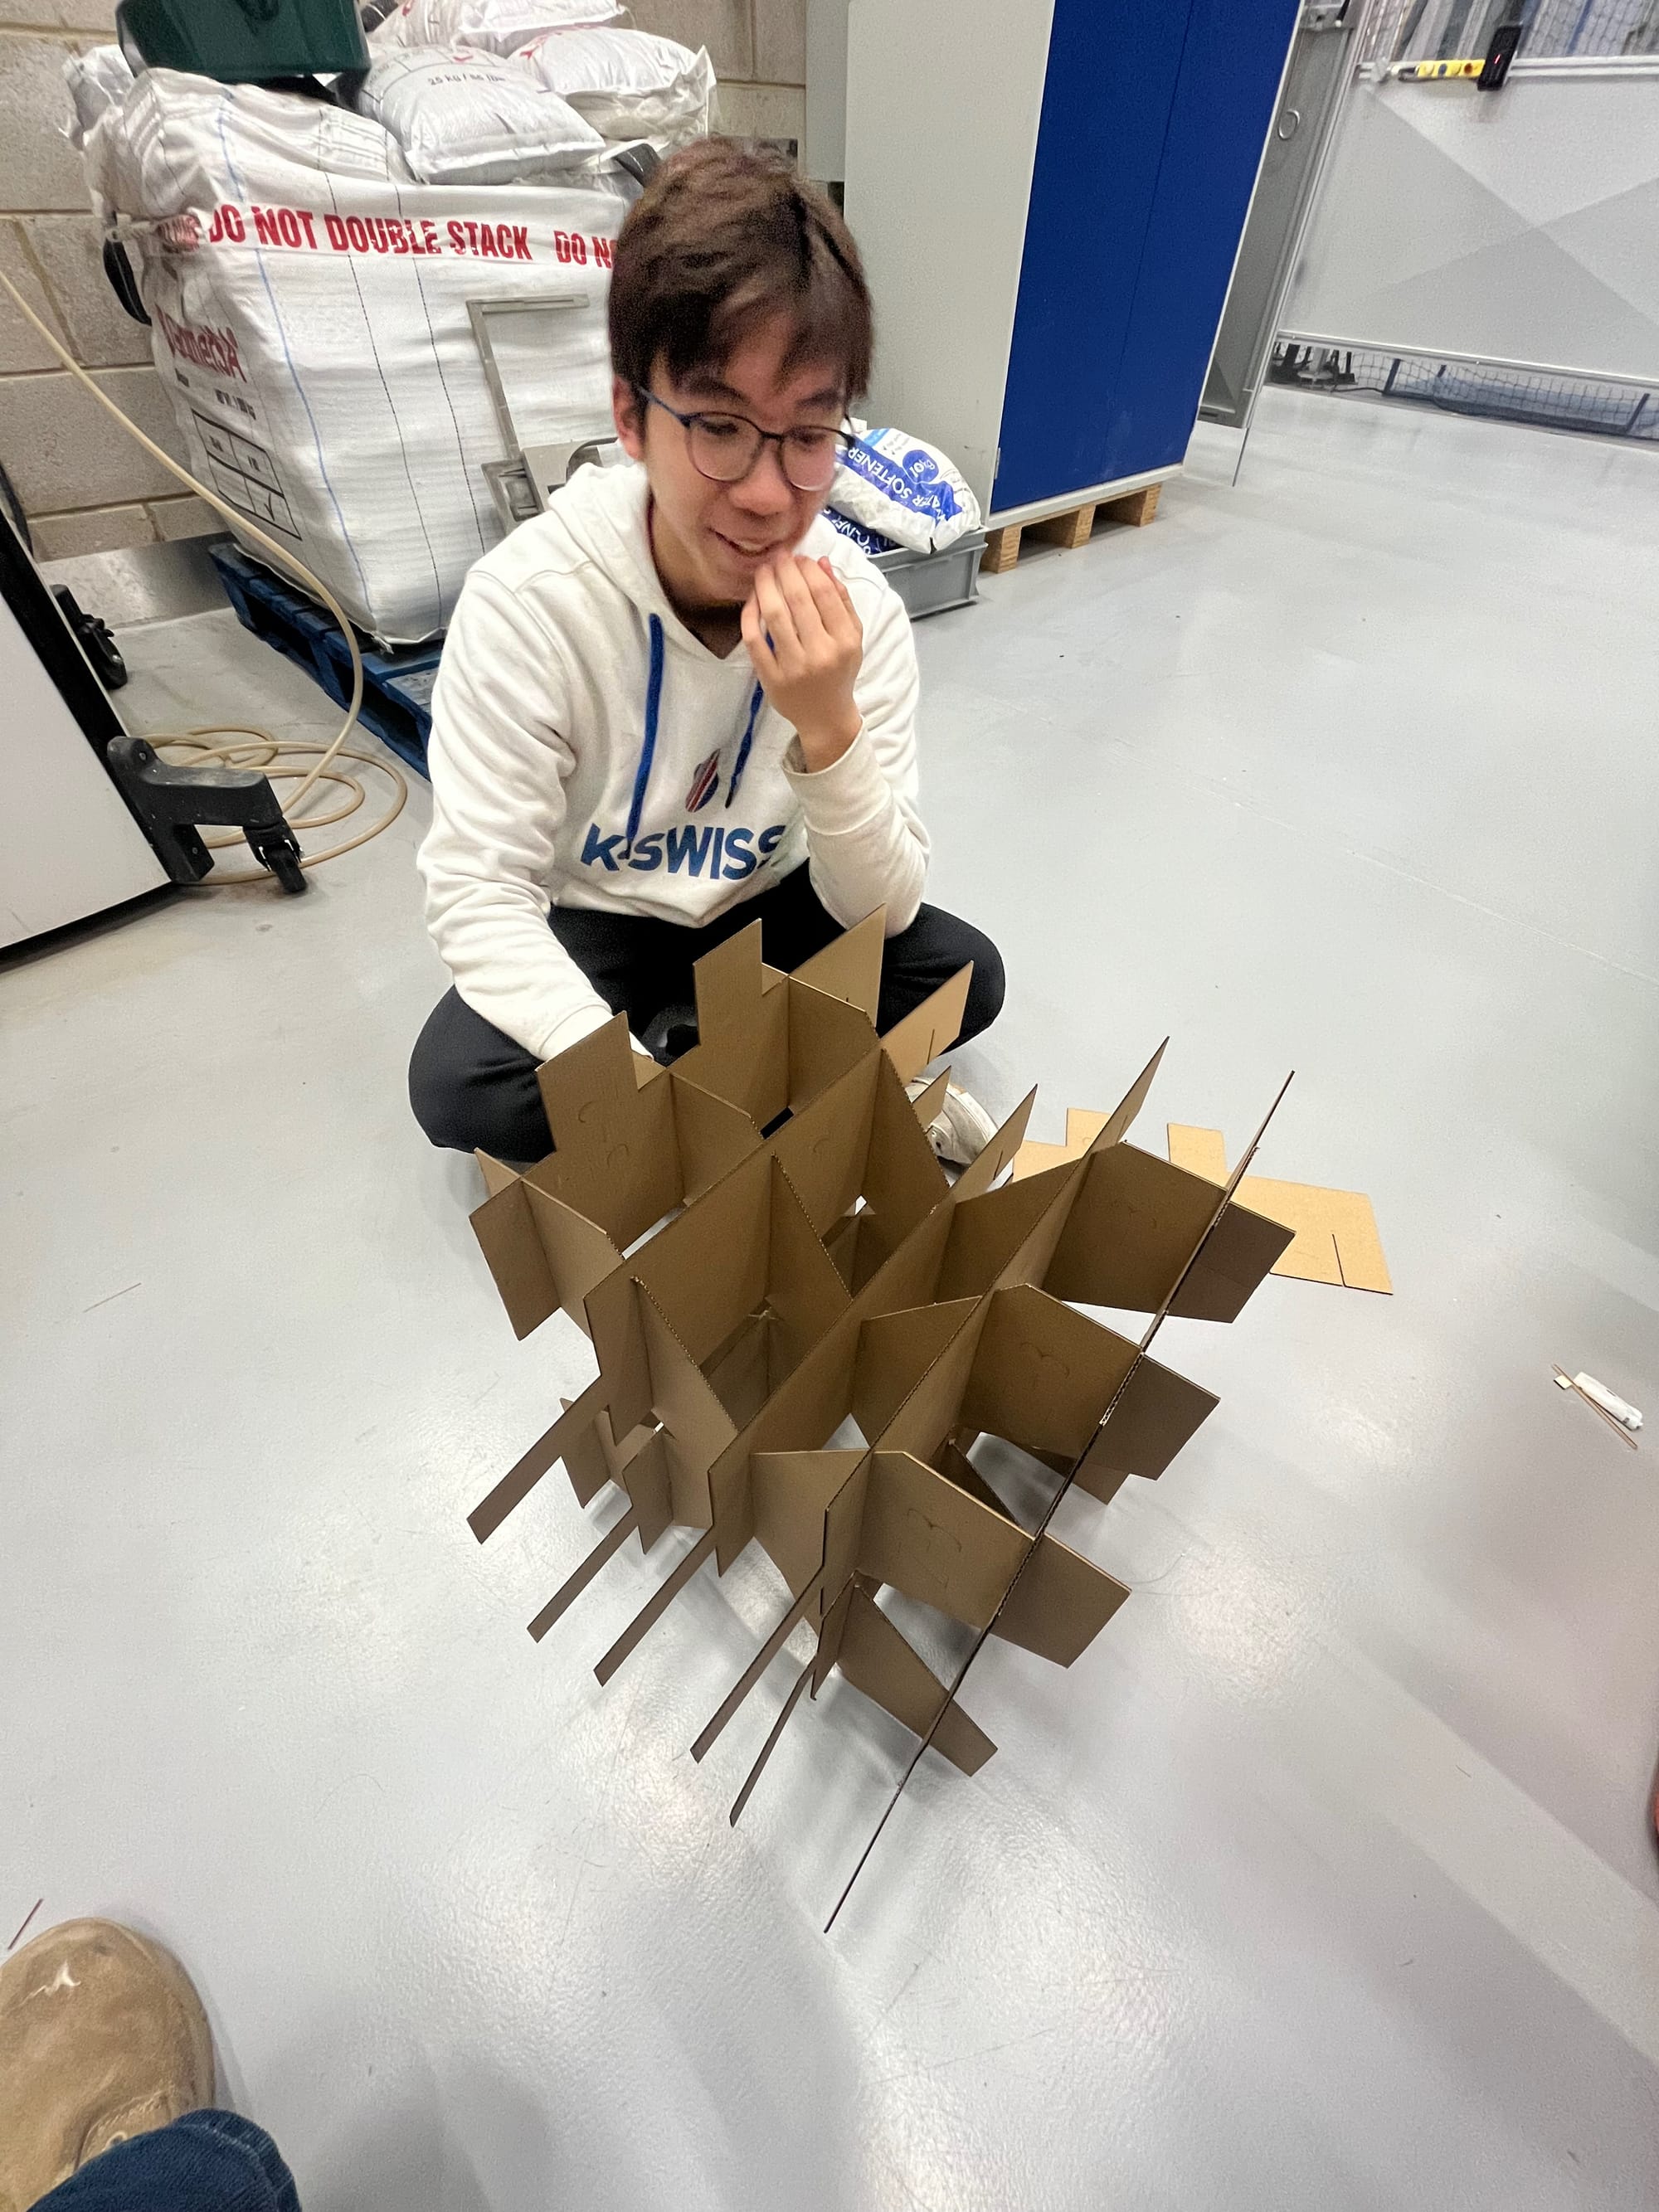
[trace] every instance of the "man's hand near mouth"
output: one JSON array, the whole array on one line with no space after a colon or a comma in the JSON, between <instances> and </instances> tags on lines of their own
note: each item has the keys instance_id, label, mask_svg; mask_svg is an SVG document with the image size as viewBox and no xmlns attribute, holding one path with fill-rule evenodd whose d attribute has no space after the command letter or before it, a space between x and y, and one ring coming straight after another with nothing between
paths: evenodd
<instances>
[{"instance_id":1,"label":"man's hand near mouth","mask_svg":"<svg viewBox=\"0 0 1659 2212\"><path fill-rule=\"evenodd\" d=\"M786 553L757 571L753 592L742 611L742 635L769 702L795 728L805 768L812 773L828 768L848 750L863 726L853 695L862 660L863 633L852 599L828 561Z\"/></svg>"}]
</instances>

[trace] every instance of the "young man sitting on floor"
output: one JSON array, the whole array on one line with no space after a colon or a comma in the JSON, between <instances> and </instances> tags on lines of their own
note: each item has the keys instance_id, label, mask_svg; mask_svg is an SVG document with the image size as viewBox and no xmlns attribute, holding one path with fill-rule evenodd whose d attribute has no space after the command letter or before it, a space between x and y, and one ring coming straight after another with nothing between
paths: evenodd
<instances>
[{"instance_id":1,"label":"young man sitting on floor","mask_svg":"<svg viewBox=\"0 0 1659 2212\"><path fill-rule=\"evenodd\" d=\"M971 1038L994 1019L1004 994L1000 957L981 932L921 900L930 848L915 806L917 662L905 606L879 572L820 515L846 439L841 426L870 370L872 315L855 246L833 206L781 159L707 141L665 163L629 213L617 246L609 307L617 434L637 467L587 467L471 571L451 625L432 706L433 823L419 853L431 933L455 981L417 1040L409 1076L414 1112L433 1143L529 1162L550 1149L535 1069L622 1010L640 1047L665 1059L691 1042L692 963L715 944L758 919L766 962L790 970L878 906L887 919L878 1024L885 1030L969 961L975 969L960 1036ZM933 1137L943 1158L966 1159L991 1133L988 1116L955 1091Z\"/></svg>"}]
</instances>

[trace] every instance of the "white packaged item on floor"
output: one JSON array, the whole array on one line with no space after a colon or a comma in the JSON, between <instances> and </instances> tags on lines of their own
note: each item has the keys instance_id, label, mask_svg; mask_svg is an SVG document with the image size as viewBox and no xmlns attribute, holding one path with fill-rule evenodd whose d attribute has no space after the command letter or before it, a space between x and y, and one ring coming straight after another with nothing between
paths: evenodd
<instances>
[{"instance_id":1,"label":"white packaged item on floor","mask_svg":"<svg viewBox=\"0 0 1659 2212\"><path fill-rule=\"evenodd\" d=\"M550 32L524 48L518 58L535 69L540 82L563 98L608 139L617 143L642 137L677 146L707 134L709 104L715 85L714 71L705 50L692 51L667 39L624 28L591 27Z\"/></svg>"},{"instance_id":2,"label":"white packaged item on floor","mask_svg":"<svg viewBox=\"0 0 1659 2212\"><path fill-rule=\"evenodd\" d=\"M945 550L981 524L981 513L975 495L947 456L925 441L896 428L866 428L838 468L828 502L835 510L911 550L925 553Z\"/></svg>"},{"instance_id":3,"label":"white packaged item on floor","mask_svg":"<svg viewBox=\"0 0 1659 2212\"><path fill-rule=\"evenodd\" d=\"M134 73L119 46L110 44L71 55L64 64L64 74L70 93L74 116L64 133L78 149L84 145L85 137L108 107L119 104L134 83Z\"/></svg>"},{"instance_id":4,"label":"white packaged item on floor","mask_svg":"<svg viewBox=\"0 0 1659 2212\"><path fill-rule=\"evenodd\" d=\"M376 58L356 97L357 109L385 127L401 147L412 174L422 182L479 185L535 180L550 173L568 169L604 150L601 134L556 93L526 70L518 58L429 47L397 49Z\"/></svg>"},{"instance_id":5,"label":"white packaged item on floor","mask_svg":"<svg viewBox=\"0 0 1659 2212\"><path fill-rule=\"evenodd\" d=\"M397 144L374 121L311 100L163 70L149 70L88 137L88 180L121 224L153 325L154 356L178 418L182 456L197 474L315 569L364 629L391 643L418 641L446 625L469 565L503 534L484 465L507 458L467 306L552 302L492 319L496 356L523 438L555 443L611 431L605 308L612 241L638 185L601 166L541 186L453 187L410 182Z\"/></svg>"},{"instance_id":6,"label":"white packaged item on floor","mask_svg":"<svg viewBox=\"0 0 1659 2212\"><path fill-rule=\"evenodd\" d=\"M370 43L376 51L390 46L458 46L502 54L511 53L550 30L614 22L626 12L611 0L403 0L403 3L374 27Z\"/></svg>"}]
</instances>

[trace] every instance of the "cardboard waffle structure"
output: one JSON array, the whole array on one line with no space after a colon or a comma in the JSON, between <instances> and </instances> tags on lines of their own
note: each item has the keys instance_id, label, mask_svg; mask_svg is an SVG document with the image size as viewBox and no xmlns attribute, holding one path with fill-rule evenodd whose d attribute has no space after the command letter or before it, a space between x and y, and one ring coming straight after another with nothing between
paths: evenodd
<instances>
[{"instance_id":1,"label":"cardboard waffle structure","mask_svg":"<svg viewBox=\"0 0 1659 2212\"><path fill-rule=\"evenodd\" d=\"M599 1371L469 1516L483 1541L559 1460L583 1506L615 1485L627 1509L529 1626L539 1640L630 1537L650 1553L673 1528L691 1536L666 1578L595 1668L608 1681L708 1559L720 1574L757 1545L781 1578L775 1624L692 1748L704 1757L802 1621L817 1640L732 1811L735 1820L805 1689L816 1693L834 1670L966 1772L995 1748L878 1602L885 1588L1056 1664L1070 1665L1129 1594L1121 1583L1047 1532L1057 1498L1073 1485L1105 1504L1127 1478L1156 1479L1215 1407L1214 1396L1151 1358L1148 1345L1166 1313L1230 1322L1279 1256L1292 1232L1236 1203L1228 1189L1127 1143L1163 1048L1080 1155L1018 1182L1001 1180L1023 1141L1035 1091L953 1183L936 1162L925 1134L944 1077L911 1103L906 1084L955 1038L971 972L966 969L884 1037L874 1027L884 930L877 913L788 976L763 964L757 924L706 956L696 969L700 1044L666 1070L634 1053L621 1016L538 1072L555 1152L521 1174L481 1155L489 1194L472 1221L514 1329L521 1337L562 1309L592 1337ZM1036 1529L1018 1519L969 1455L981 1434L1004 1438L1061 1478ZM1150 1314L1151 1326L1132 1340L1078 1310L1085 1305Z\"/></svg>"}]
</instances>

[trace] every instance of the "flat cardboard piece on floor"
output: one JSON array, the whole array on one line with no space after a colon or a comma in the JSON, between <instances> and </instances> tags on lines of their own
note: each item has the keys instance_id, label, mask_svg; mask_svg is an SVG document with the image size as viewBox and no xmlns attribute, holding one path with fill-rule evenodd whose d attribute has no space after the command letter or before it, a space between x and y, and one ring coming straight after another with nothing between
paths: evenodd
<instances>
[{"instance_id":1,"label":"flat cardboard piece on floor","mask_svg":"<svg viewBox=\"0 0 1659 2212\"><path fill-rule=\"evenodd\" d=\"M1293 1230L1295 1237L1271 1270L1277 1275L1389 1295L1393 1290L1370 1200L1363 1194L1246 1175L1237 1194L1255 1211ZM1221 1182L1226 1180L1225 1142L1220 1131L1171 1124L1167 1128L1170 1162Z\"/></svg>"}]
</instances>

